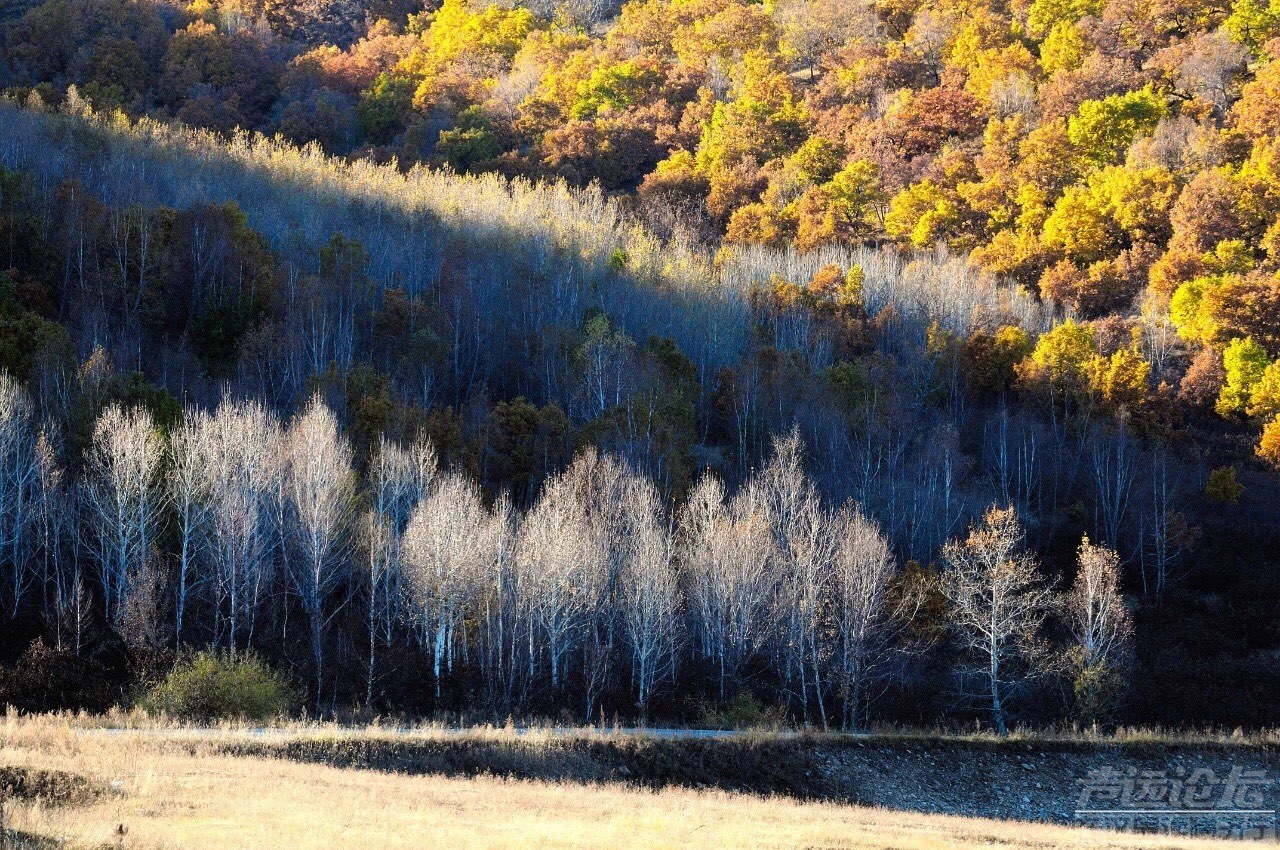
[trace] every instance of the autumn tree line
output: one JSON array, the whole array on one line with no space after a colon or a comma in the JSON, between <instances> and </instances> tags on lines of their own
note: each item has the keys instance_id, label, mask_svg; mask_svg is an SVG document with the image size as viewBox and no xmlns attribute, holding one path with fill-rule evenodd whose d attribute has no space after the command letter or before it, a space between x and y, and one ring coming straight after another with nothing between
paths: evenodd
<instances>
[{"instance_id":1,"label":"autumn tree line","mask_svg":"<svg viewBox=\"0 0 1280 850\"><path fill-rule=\"evenodd\" d=\"M1073 584L1082 537L1115 552L1134 632L1125 716L1157 723L1276 723L1276 443L1280 438L1274 233L1274 11L1261 4L1037 3L934 8L821 2L445 3L175 3L52 0L5 7L0 83L0 366L25 386L51 455L69 482L86 480L96 424L108 409L148 413L167 444L193 413L252 400L284 424L320 397L349 444L359 516L381 445L433 445L440 467L474 482L488 511L507 497L519 517L589 449L651 481L672 524L709 470L735 495L772 463L775 439L799 432L812 484L829 510L853 502L879 529L904 574L943 575L945 549L996 505L1013 507L1029 550L1062 592ZM328 700L434 709L435 652L368 649L359 593L330 610L316 663L307 610L281 567L271 637L256 646L308 683L324 668ZM957 683L962 644L951 626L896 634L893 673L871 689L880 716L928 722L972 705L976 687ZM709 667L695 675L687 630L680 688L657 687L653 712L692 686L710 704L748 691L811 718L845 712L830 669L762 662L776 635L721 692ZM615 628L604 697L581 666L564 667L575 718L589 703L637 712ZM88 642L75 664L113 659L102 581L86 582ZM42 618L23 608L0 649L0 668L19 670L35 639L55 643ZM1071 676L1018 677L1037 689L1018 714L1067 716ZM444 704L479 692L473 631L443 644L467 659L440 687ZM184 561L167 505L159 544L166 576ZM1066 644L1066 618L1042 621L1056 646ZM89 576L99 573L89 548L72 549ZM207 597L183 621L208 626ZM176 625L178 580L162 594ZM50 695L69 692L54 676L37 677ZM380 671L370 701L364 658ZM274 553L300 564L296 539ZM925 619L946 622L936 594Z\"/></svg>"},{"instance_id":2,"label":"autumn tree line","mask_svg":"<svg viewBox=\"0 0 1280 850\"><path fill-rule=\"evenodd\" d=\"M996 504L1013 507L1029 547L1068 588L1082 535L1115 552L1136 628L1130 694L1120 713L1178 723L1191 717L1266 717L1266 702L1208 696L1266 687L1266 583L1272 478L1260 470L1246 429L1229 438L1214 408L1223 388L1210 374L1170 383L1186 359L1177 331L1161 313L1058 322L1033 298L942 252L914 254L831 247L808 253L756 247L708 264L692 246L656 241L596 191L345 163L282 143L243 135L229 143L202 132L99 114L74 97L65 110L4 102L1 229L5 369L25 383L50 455L69 480L82 480L103 411L146 412L167 442L199 411L216 410L226 400L260 399L263 415L287 422L319 394L348 444L361 504L383 443L433 445L441 466L475 482L489 511L505 497L519 516L588 448L653 482L666 517L676 517L708 468L735 494L771 462L774 438L798 430L811 458L807 474L826 505L856 504L877 525L904 574L941 575L943 548ZM313 587L330 593L319 639L297 587L298 539L280 545L270 636L255 645L327 698L321 703L431 709L482 705L459 694L479 694L473 628L408 652L407 622L363 610L358 586L312 574ZM722 688L706 657L683 654L681 687L644 676L652 712L684 711L671 701L697 683L708 706L749 693L834 725L845 711L827 660L763 662L777 646L776 630ZM889 675L871 688L880 716L929 721L973 706L977 688L957 685L962 653L949 625L900 632ZM116 643L98 564L82 540L71 559L83 567L81 652L59 658L135 671L141 656ZM249 585L236 580L236 607L179 606L185 541L163 520L163 599L174 619L220 630L215 646L230 652L225 634L265 622L244 611ZM616 624L603 680L585 674L583 651L534 670L567 682L571 717L591 706L640 712L619 671L628 669ZM38 654L57 642L36 609L20 610L8 655L30 692ZM1017 705L1021 717L1068 717L1072 677L1015 677L1035 690ZM528 685L526 708L546 712L557 689ZM1226 593L1238 615L1220 619L1208 593ZM945 625L940 583L934 581L930 618ZM41 674L50 703L71 689ZM1061 646L1065 619L1040 620ZM1179 688L1190 674L1223 690ZM1031 671L1022 653L1004 669Z\"/></svg>"},{"instance_id":3,"label":"autumn tree line","mask_svg":"<svg viewBox=\"0 0 1280 850\"><path fill-rule=\"evenodd\" d=\"M699 478L684 505L669 512L653 482L615 457L588 449L545 485L528 510L516 510L506 495L491 503L467 475L442 468L431 442L381 441L362 482L355 473L351 444L318 396L286 422L259 403L225 400L211 412L192 409L166 434L145 407L110 406L97 418L79 476L68 476L51 447L58 439L36 418L30 396L11 376L0 376L0 537L4 550L4 605L11 616L29 608L42 614L55 649L82 652L95 629L109 628L138 653L200 645L228 652L283 652L310 677L308 703L319 713L336 710L338 695L373 705L388 658L420 651L429 661L423 686L441 708L446 691L497 717L556 707L591 721L609 700L614 710L641 717L695 676L721 701L745 688L759 690L807 723L848 728L865 724L885 683L934 641L956 638L955 693L1002 731L1028 684L1040 677L1065 677L1075 690L1068 709L1085 722L1110 720L1123 697L1131 656L1132 622L1120 592L1120 563L1115 551L1081 542L1075 580L1061 597L1029 551L1015 510L992 506L970 531L943 546L941 574L899 564L879 526L853 502L830 508L805 472L799 435L776 440L770 461L731 495L714 474ZM1068 646L1049 646L1049 617Z\"/></svg>"},{"instance_id":4,"label":"autumn tree line","mask_svg":"<svg viewBox=\"0 0 1280 850\"><path fill-rule=\"evenodd\" d=\"M1280 463L1280 410L1269 400L1278 372L1276 219L1280 201L1275 172L1280 12L1263 0L1121 0L922 3L827 0L686 0L479 2L212 0L136 3L113 0L51 0L11 5L0 53L0 83L13 97L63 105L72 91L100 110L181 122L227 135L243 127L343 156L599 187L620 197L649 231L706 249L793 248L801 251L884 243L927 250L939 245L1086 319L1147 313L1168 318L1183 347L1169 374L1151 373L1176 390L1183 375L1229 388L1222 401L1193 390L1185 396L1231 422L1249 421L1259 458ZM782 276L780 283L807 289L813 274Z\"/></svg>"}]
</instances>

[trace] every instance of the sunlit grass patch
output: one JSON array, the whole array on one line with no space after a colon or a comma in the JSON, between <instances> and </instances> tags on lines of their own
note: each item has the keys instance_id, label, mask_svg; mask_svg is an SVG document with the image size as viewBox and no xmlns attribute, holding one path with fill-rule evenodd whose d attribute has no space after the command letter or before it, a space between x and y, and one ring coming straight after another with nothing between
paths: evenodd
<instances>
[{"instance_id":1,"label":"sunlit grass patch","mask_svg":"<svg viewBox=\"0 0 1280 850\"><path fill-rule=\"evenodd\" d=\"M0 764L11 770L40 770L77 776L111 792L70 808L19 801L9 806L11 827L29 835L66 838L68 847L117 846L145 848L312 848L357 847L540 848L597 847L642 848L697 847L965 848L970 847L1241 847L1236 843L1126 835L1044 824L934 815L712 789L639 787L625 778L556 782L483 775L457 777L350 769L288 760L227 755L226 744L254 739L248 727L202 731L191 727L166 729L156 724L119 732L80 727L73 718L8 716L0 740ZM502 744L510 752L539 752L563 746L567 733L545 731L525 736L512 729L493 728L464 733L472 743ZM302 742L376 743L399 737L384 727L352 730L299 724L287 736ZM661 742L623 734L581 730L578 742L646 747ZM410 733L417 741L456 741L459 733L428 725ZM760 736L757 741L796 744L798 737Z\"/></svg>"}]
</instances>

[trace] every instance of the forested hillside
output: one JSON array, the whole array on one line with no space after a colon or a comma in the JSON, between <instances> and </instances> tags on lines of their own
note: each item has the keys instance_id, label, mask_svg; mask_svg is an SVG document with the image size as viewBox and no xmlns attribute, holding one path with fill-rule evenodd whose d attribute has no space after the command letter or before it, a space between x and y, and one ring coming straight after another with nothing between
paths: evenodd
<instances>
[{"instance_id":1,"label":"forested hillside","mask_svg":"<svg viewBox=\"0 0 1280 850\"><path fill-rule=\"evenodd\" d=\"M1186 2L850 3L843 0L484 3L51 0L5 8L0 87L0 539L5 627L0 700L37 708L125 701L185 650L253 651L289 672L312 709L594 716L604 713L705 723L764 712L824 725L952 720L1261 724L1278 722L1280 490L1280 6Z\"/></svg>"}]
</instances>

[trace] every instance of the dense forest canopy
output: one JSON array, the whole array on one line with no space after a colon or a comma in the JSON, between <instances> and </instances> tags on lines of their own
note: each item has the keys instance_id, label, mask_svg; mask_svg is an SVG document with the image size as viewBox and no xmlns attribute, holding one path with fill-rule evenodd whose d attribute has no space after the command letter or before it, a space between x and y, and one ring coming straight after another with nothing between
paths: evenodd
<instances>
[{"instance_id":1,"label":"dense forest canopy","mask_svg":"<svg viewBox=\"0 0 1280 850\"><path fill-rule=\"evenodd\" d=\"M59 675L81 680L80 703L109 700L183 644L262 653L296 674L315 709L657 712L686 721L749 696L815 724L962 717L1275 723L1280 462L1280 7L1176 0L946 4L660 0L503 3L49 0L6 6L0 55L0 455L0 525L13 670L0 677L3 700ZM996 582L1018 600L998 641L974 632Z\"/></svg>"}]
</instances>

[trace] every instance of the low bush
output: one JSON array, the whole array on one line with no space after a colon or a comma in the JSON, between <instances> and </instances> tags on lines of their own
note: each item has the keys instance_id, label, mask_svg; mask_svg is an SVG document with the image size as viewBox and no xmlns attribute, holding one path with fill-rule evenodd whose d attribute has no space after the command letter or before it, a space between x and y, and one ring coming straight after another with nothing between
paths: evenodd
<instances>
[{"instance_id":1,"label":"low bush","mask_svg":"<svg viewBox=\"0 0 1280 850\"><path fill-rule=\"evenodd\" d=\"M267 721L288 715L297 702L295 693L283 676L253 655L221 655L202 651L178 662L165 678L142 697L141 706L148 711L187 721L206 722L225 720Z\"/></svg>"},{"instance_id":2,"label":"low bush","mask_svg":"<svg viewBox=\"0 0 1280 850\"><path fill-rule=\"evenodd\" d=\"M89 654L79 655L69 650L57 650L37 638L13 664L0 664L0 706L11 706L21 712L32 713L66 710L104 711L121 698L131 680L127 663L107 649L93 655Z\"/></svg>"},{"instance_id":3,"label":"low bush","mask_svg":"<svg viewBox=\"0 0 1280 850\"><path fill-rule=\"evenodd\" d=\"M739 691L726 703L722 705L707 704L701 707L699 725L706 728L737 730L776 731L787 727L787 719L785 709L777 706L767 706L754 696L746 691Z\"/></svg>"}]
</instances>

